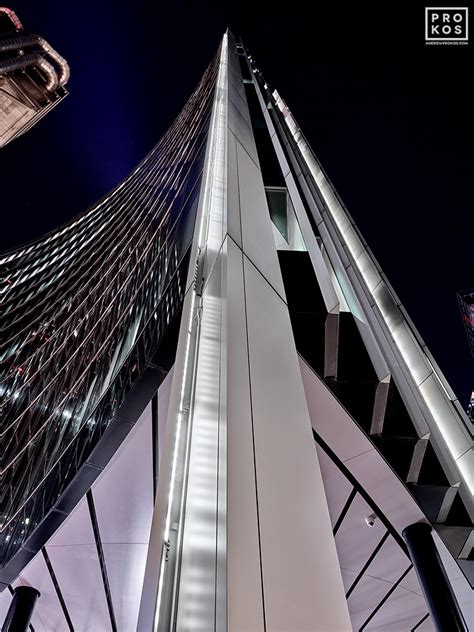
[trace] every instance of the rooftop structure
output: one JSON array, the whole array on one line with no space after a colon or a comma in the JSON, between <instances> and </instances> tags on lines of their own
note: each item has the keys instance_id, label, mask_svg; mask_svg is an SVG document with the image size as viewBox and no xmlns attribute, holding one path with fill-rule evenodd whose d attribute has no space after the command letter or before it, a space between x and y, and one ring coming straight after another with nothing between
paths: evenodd
<instances>
[{"instance_id":1,"label":"rooftop structure","mask_svg":"<svg viewBox=\"0 0 474 632\"><path fill-rule=\"evenodd\" d=\"M42 37L25 32L22 24L13 10L0 6L0 148L28 130L63 99L67 94L66 86L70 75L69 67L65 59L46 42Z\"/></svg>"}]
</instances>

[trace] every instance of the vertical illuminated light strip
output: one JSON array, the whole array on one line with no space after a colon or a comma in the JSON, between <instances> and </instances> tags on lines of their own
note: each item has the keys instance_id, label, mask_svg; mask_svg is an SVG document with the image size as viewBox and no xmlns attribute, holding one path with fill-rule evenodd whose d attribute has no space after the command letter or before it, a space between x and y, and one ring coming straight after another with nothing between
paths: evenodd
<instances>
[{"instance_id":1,"label":"vertical illuminated light strip","mask_svg":"<svg viewBox=\"0 0 474 632\"><path fill-rule=\"evenodd\" d=\"M451 403L451 399L441 379L417 341L406 320L393 298L391 292L382 278L371 256L359 237L351 221L341 205L288 108L275 90L272 95L293 137L315 183L325 202L330 214L338 229L344 243L347 247L368 290L379 310L394 342L400 354L446 445L462 481L472 496L474 489L472 458L472 443L467 429Z\"/></svg>"},{"instance_id":2,"label":"vertical illuminated light strip","mask_svg":"<svg viewBox=\"0 0 474 632\"><path fill-rule=\"evenodd\" d=\"M221 346L225 344L221 335L223 300L220 283L223 261L226 255L219 256L225 233L224 224L226 219L227 89L227 45L224 37L221 61L221 72L218 76L216 94L216 117L213 123L212 149L210 166L209 203L204 209L207 214L204 233L199 239L199 245L203 249L202 276L205 282L202 292L202 312L197 342L198 348L192 406L192 431L187 468L187 485L184 511L185 521L181 520L179 525L181 545L179 575L176 579L177 597L174 601L176 611L172 621L177 630L214 629L217 625L215 620L217 583L224 584L224 580L216 576L217 561L223 557L217 551L217 540L221 530L217 528L218 516L222 508L218 500L221 478L218 468L219 459L222 455L221 430L225 423L225 415L220 415Z\"/></svg>"},{"instance_id":3,"label":"vertical illuminated light strip","mask_svg":"<svg viewBox=\"0 0 474 632\"><path fill-rule=\"evenodd\" d=\"M222 223L225 211L224 190L225 166L225 139L227 118L226 105L227 71L227 34L225 34L222 43L216 89L210 126L209 151L199 225L198 238L198 254L209 260L209 255L217 253L218 227ZM191 431L189 420L191 411L185 409L186 395L191 392L196 377L194 362L190 363L191 353L195 359L200 336L192 337L197 331L199 305L195 287L190 287L191 294L182 379L179 401L169 490L161 560L154 619L154 632L158 631L164 584L166 564L165 560L169 543L171 523L174 502L179 501L181 523L183 519L183 509L184 503L182 498L185 476L178 482L177 471L181 440L181 429L187 414L188 416L187 432ZM189 435L185 442L189 444ZM174 577L167 580L172 582ZM176 488L181 483L180 489Z\"/></svg>"}]
</instances>

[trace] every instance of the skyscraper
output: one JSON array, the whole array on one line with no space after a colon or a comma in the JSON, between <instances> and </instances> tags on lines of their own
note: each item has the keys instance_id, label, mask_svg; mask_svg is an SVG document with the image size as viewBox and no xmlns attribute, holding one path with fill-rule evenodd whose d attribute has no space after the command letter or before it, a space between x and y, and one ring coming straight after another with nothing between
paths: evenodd
<instances>
[{"instance_id":1,"label":"skyscraper","mask_svg":"<svg viewBox=\"0 0 474 632\"><path fill-rule=\"evenodd\" d=\"M442 559L459 623L467 606L472 575L472 455L470 423L278 92L268 86L251 56L228 32L197 88L167 134L123 183L91 209L48 236L3 256L2 424L2 581L6 587L26 582L42 591L36 610L40 619L53 611L58 615L47 629L73 629L166 630L265 630L434 629L413 566L412 544L401 535L412 523L434 524L437 553ZM444 616L430 607L432 618ZM423 571L416 567L424 590Z\"/></svg>"}]
</instances>

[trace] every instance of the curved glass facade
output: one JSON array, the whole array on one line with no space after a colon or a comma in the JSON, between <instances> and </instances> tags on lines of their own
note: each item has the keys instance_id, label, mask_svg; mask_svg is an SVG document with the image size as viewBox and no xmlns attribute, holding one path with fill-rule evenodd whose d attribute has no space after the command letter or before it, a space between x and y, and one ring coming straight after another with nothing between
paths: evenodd
<instances>
[{"instance_id":1,"label":"curved glass facade","mask_svg":"<svg viewBox=\"0 0 474 632\"><path fill-rule=\"evenodd\" d=\"M58 500L100 440L130 389L135 385L155 353L172 319L181 311L187 273L186 258L191 242L217 71L218 55L207 69L201 81L170 129L142 162L114 191L79 217L50 234L0 258L1 299L2 303L0 351L1 370L0 387L2 420L0 441L1 469L0 523L1 527L0 564L4 566L32 534Z\"/></svg>"}]
</instances>

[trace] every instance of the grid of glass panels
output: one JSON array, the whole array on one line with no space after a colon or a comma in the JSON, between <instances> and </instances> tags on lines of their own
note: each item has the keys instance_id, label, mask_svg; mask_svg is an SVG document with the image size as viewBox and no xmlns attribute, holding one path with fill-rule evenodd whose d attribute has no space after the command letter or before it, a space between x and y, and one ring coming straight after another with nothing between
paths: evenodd
<instances>
[{"instance_id":1,"label":"grid of glass panels","mask_svg":"<svg viewBox=\"0 0 474 632\"><path fill-rule=\"evenodd\" d=\"M112 193L67 225L24 247L0 256L0 299L3 305L0 320L0 448L1 470L0 513L0 565L5 565L52 508L105 432L113 416L150 361L169 324L181 307L186 277L185 256L191 241L218 65L218 54L176 120L146 158Z\"/></svg>"}]
</instances>

